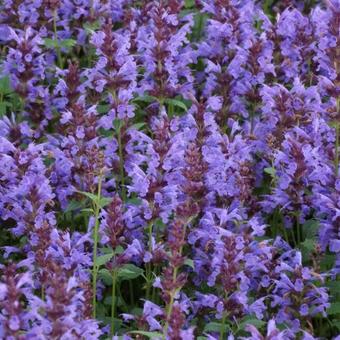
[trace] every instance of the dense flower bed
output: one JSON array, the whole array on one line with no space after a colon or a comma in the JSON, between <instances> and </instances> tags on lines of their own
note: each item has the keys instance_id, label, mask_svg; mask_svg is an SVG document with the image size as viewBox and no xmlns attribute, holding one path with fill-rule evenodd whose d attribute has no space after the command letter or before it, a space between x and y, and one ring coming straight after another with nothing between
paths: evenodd
<instances>
[{"instance_id":1,"label":"dense flower bed","mask_svg":"<svg viewBox=\"0 0 340 340\"><path fill-rule=\"evenodd\" d=\"M210 339L335 339L340 332L340 178L339 169L340 113L340 0L315 1L189 0L47 0L2 0L0 6L0 250L0 339Z\"/></svg>"}]
</instances>

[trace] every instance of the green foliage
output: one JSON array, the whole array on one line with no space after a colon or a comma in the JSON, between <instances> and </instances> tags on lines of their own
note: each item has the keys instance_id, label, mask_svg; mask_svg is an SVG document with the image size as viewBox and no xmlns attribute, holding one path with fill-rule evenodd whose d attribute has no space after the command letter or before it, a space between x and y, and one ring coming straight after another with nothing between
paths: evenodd
<instances>
[{"instance_id":1,"label":"green foliage","mask_svg":"<svg viewBox=\"0 0 340 340\"><path fill-rule=\"evenodd\" d=\"M228 332L226 331L230 330L230 326L226 324L223 325L222 323L218 322L209 322L204 328L204 332L218 332L218 334L221 330L221 328L224 328L224 332Z\"/></svg>"},{"instance_id":2,"label":"green foliage","mask_svg":"<svg viewBox=\"0 0 340 340\"><path fill-rule=\"evenodd\" d=\"M259 329L265 326L266 324L267 323L263 321L258 319L254 316L247 316L243 318L239 324L238 324L236 333L240 331L244 330L247 325L253 325L257 328Z\"/></svg>"},{"instance_id":3,"label":"green foliage","mask_svg":"<svg viewBox=\"0 0 340 340\"><path fill-rule=\"evenodd\" d=\"M266 167L268 168L264 168L264 172L267 174L268 174L273 178L277 177L276 176L276 171L274 167Z\"/></svg>"},{"instance_id":4,"label":"green foliage","mask_svg":"<svg viewBox=\"0 0 340 340\"><path fill-rule=\"evenodd\" d=\"M45 38L44 41L44 45L48 48L61 48L70 49L76 45L76 40L72 39L68 39L58 40L49 38Z\"/></svg>"},{"instance_id":5,"label":"green foliage","mask_svg":"<svg viewBox=\"0 0 340 340\"><path fill-rule=\"evenodd\" d=\"M143 275L144 272L143 269L142 269L138 267L133 264L127 264L120 268L119 267L118 274L118 279L120 279L122 281L127 280L131 280Z\"/></svg>"},{"instance_id":6,"label":"green foliage","mask_svg":"<svg viewBox=\"0 0 340 340\"><path fill-rule=\"evenodd\" d=\"M154 339L156 338L158 339L162 337L163 335L161 333L157 332L153 332L141 331L137 330L135 331L130 331L129 334L133 334L142 335L150 339Z\"/></svg>"},{"instance_id":7,"label":"green foliage","mask_svg":"<svg viewBox=\"0 0 340 340\"><path fill-rule=\"evenodd\" d=\"M110 261L114 254L112 252L111 254L107 254L99 256L96 258L95 265L98 266L98 267L103 265Z\"/></svg>"},{"instance_id":8,"label":"green foliage","mask_svg":"<svg viewBox=\"0 0 340 340\"><path fill-rule=\"evenodd\" d=\"M0 117L2 117L8 113L11 109L15 109L18 108L18 102L20 106L20 99L19 99L17 94L14 93L11 87L9 77L5 76L7 77L4 77L0 78Z\"/></svg>"}]
</instances>

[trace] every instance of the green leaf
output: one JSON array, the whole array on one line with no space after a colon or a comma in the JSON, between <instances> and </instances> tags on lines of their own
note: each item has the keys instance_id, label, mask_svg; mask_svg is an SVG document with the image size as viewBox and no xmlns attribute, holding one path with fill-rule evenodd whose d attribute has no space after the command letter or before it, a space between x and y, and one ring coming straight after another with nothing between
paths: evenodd
<instances>
[{"instance_id":1,"label":"green leaf","mask_svg":"<svg viewBox=\"0 0 340 340\"><path fill-rule=\"evenodd\" d=\"M146 123L143 122L134 124L129 128L131 129L140 130L146 125L144 124Z\"/></svg>"},{"instance_id":2,"label":"green leaf","mask_svg":"<svg viewBox=\"0 0 340 340\"><path fill-rule=\"evenodd\" d=\"M118 270L118 278L122 280L131 280L136 278L140 276L144 273L143 269L140 268L132 264L127 264Z\"/></svg>"},{"instance_id":3,"label":"green leaf","mask_svg":"<svg viewBox=\"0 0 340 340\"><path fill-rule=\"evenodd\" d=\"M185 0L185 8L193 8L195 5L195 1L193 0Z\"/></svg>"},{"instance_id":4,"label":"green leaf","mask_svg":"<svg viewBox=\"0 0 340 340\"><path fill-rule=\"evenodd\" d=\"M99 206L102 208L106 206L112 202L112 198L105 197L101 197L99 202Z\"/></svg>"},{"instance_id":5,"label":"green leaf","mask_svg":"<svg viewBox=\"0 0 340 340\"><path fill-rule=\"evenodd\" d=\"M92 208L85 208L80 211L82 212L87 212L93 214L94 212Z\"/></svg>"},{"instance_id":6,"label":"green leaf","mask_svg":"<svg viewBox=\"0 0 340 340\"><path fill-rule=\"evenodd\" d=\"M99 273L99 278L101 278L106 286L112 285L112 275L108 269L104 268L103 268L99 270L98 275Z\"/></svg>"},{"instance_id":7,"label":"green leaf","mask_svg":"<svg viewBox=\"0 0 340 340\"><path fill-rule=\"evenodd\" d=\"M275 178L276 174L276 172L275 168L271 167L266 167L268 168L264 168L264 172L268 174L272 177Z\"/></svg>"},{"instance_id":8,"label":"green leaf","mask_svg":"<svg viewBox=\"0 0 340 340\"><path fill-rule=\"evenodd\" d=\"M87 197L91 200L95 202L98 200L98 199L97 195L87 192L79 191L77 191L77 192L82 194Z\"/></svg>"},{"instance_id":9,"label":"green leaf","mask_svg":"<svg viewBox=\"0 0 340 340\"><path fill-rule=\"evenodd\" d=\"M330 295L335 296L333 295L340 294L340 282L337 280L334 281L332 281L326 282L326 286L328 287L330 291Z\"/></svg>"},{"instance_id":10,"label":"green leaf","mask_svg":"<svg viewBox=\"0 0 340 340\"><path fill-rule=\"evenodd\" d=\"M335 262L336 258L335 254L325 254L322 259L320 265L321 263L321 270L324 271L330 270L330 269L334 267Z\"/></svg>"},{"instance_id":11,"label":"green leaf","mask_svg":"<svg viewBox=\"0 0 340 340\"><path fill-rule=\"evenodd\" d=\"M73 211L78 210L83 206L82 202L77 201L73 200L71 200L66 209L65 212L66 213Z\"/></svg>"},{"instance_id":12,"label":"green leaf","mask_svg":"<svg viewBox=\"0 0 340 340\"><path fill-rule=\"evenodd\" d=\"M132 102L137 102L139 101L149 103L157 101L157 98L153 96L146 95L144 96L140 96L133 99Z\"/></svg>"},{"instance_id":13,"label":"green leaf","mask_svg":"<svg viewBox=\"0 0 340 340\"><path fill-rule=\"evenodd\" d=\"M100 197L99 202L98 201L98 196L95 194L87 192L77 191L78 192L89 198L90 200L96 204L98 204L101 208L107 205L112 202L112 198L106 197Z\"/></svg>"},{"instance_id":14,"label":"green leaf","mask_svg":"<svg viewBox=\"0 0 340 340\"><path fill-rule=\"evenodd\" d=\"M8 78L7 76L5 77L0 78L0 93L4 95L11 93L12 91L10 84L9 76Z\"/></svg>"},{"instance_id":15,"label":"green leaf","mask_svg":"<svg viewBox=\"0 0 340 340\"><path fill-rule=\"evenodd\" d=\"M97 21L92 22L88 22L84 23L83 27L88 34L93 34L100 26L98 19Z\"/></svg>"},{"instance_id":16,"label":"green leaf","mask_svg":"<svg viewBox=\"0 0 340 340\"><path fill-rule=\"evenodd\" d=\"M333 320L332 323L333 327L334 325L339 331L340 329L340 321L337 321Z\"/></svg>"},{"instance_id":17,"label":"green leaf","mask_svg":"<svg viewBox=\"0 0 340 340\"><path fill-rule=\"evenodd\" d=\"M329 308L328 310L327 308L327 314L330 315L340 314L340 302L334 302L336 303L332 303L330 307Z\"/></svg>"},{"instance_id":18,"label":"green leaf","mask_svg":"<svg viewBox=\"0 0 340 340\"><path fill-rule=\"evenodd\" d=\"M314 250L315 249L316 241L312 239L306 239L305 241L300 244L303 250L310 252Z\"/></svg>"},{"instance_id":19,"label":"green leaf","mask_svg":"<svg viewBox=\"0 0 340 340\"><path fill-rule=\"evenodd\" d=\"M126 203L129 204L138 206L142 204L142 200L138 198L132 198L128 199Z\"/></svg>"},{"instance_id":20,"label":"green leaf","mask_svg":"<svg viewBox=\"0 0 340 340\"><path fill-rule=\"evenodd\" d=\"M155 220L154 225L157 230L161 230L161 231L165 229L166 226L163 222L161 218L159 218Z\"/></svg>"},{"instance_id":21,"label":"green leaf","mask_svg":"<svg viewBox=\"0 0 340 340\"><path fill-rule=\"evenodd\" d=\"M170 104L176 107L178 107L184 110L185 111L189 110L188 109L187 107L182 101L174 99L165 99L165 103L168 104Z\"/></svg>"},{"instance_id":22,"label":"green leaf","mask_svg":"<svg viewBox=\"0 0 340 340\"><path fill-rule=\"evenodd\" d=\"M223 326L224 330L225 331L226 331L230 329L229 325L216 322L211 322L207 324L204 329L204 332L220 332Z\"/></svg>"},{"instance_id":23,"label":"green leaf","mask_svg":"<svg viewBox=\"0 0 340 340\"><path fill-rule=\"evenodd\" d=\"M48 48L56 48L60 47L67 48L71 48L76 45L76 40L72 39L70 39L58 40L49 38L45 38L44 41L44 45Z\"/></svg>"},{"instance_id":24,"label":"green leaf","mask_svg":"<svg viewBox=\"0 0 340 340\"><path fill-rule=\"evenodd\" d=\"M117 246L114 251L114 254L118 255L123 253L124 251L123 247L121 246Z\"/></svg>"},{"instance_id":25,"label":"green leaf","mask_svg":"<svg viewBox=\"0 0 340 340\"><path fill-rule=\"evenodd\" d=\"M107 113L109 111L110 105L106 104L101 104L103 105L98 105L97 108L97 112L101 114Z\"/></svg>"},{"instance_id":26,"label":"green leaf","mask_svg":"<svg viewBox=\"0 0 340 340\"><path fill-rule=\"evenodd\" d=\"M303 241L303 242L299 244L299 247L301 250L303 258L305 261L309 260L310 256L310 255L315 248L316 244L316 241L313 239L308 239L308 238Z\"/></svg>"},{"instance_id":27,"label":"green leaf","mask_svg":"<svg viewBox=\"0 0 340 340\"><path fill-rule=\"evenodd\" d=\"M198 11L195 16L194 19L194 26L192 32L192 39L194 39L196 41L200 40L202 36L202 33L204 29L208 16L206 13L202 13L201 11Z\"/></svg>"},{"instance_id":28,"label":"green leaf","mask_svg":"<svg viewBox=\"0 0 340 340\"><path fill-rule=\"evenodd\" d=\"M96 258L95 265L99 267L100 266L105 264L110 261L114 254L112 253L108 254L102 255Z\"/></svg>"},{"instance_id":29,"label":"green leaf","mask_svg":"<svg viewBox=\"0 0 340 340\"><path fill-rule=\"evenodd\" d=\"M313 239L315 239L318 233L319 226L319 222L317 220L311 219L309 220L307 220L303 225L303 234L304 234L306 238Z\"/></svg>"},{"instance_id":30,"label":"green leaf","mask_svg":"<svg viewBox=\"0 0 340 340\"><path fill-rule=\"evenodd\" d=\"M187 258L184 262L184 264L192 268L193 270L194 268L194 261L191 259Z\"/></svg>"},{"instance_id":31,"label":"green leaf","mask_svg":"<svg viewBox=\"0 0 340 340\"><path fill-rule=\"evenodd\" d=\"M138 334L148 337L149 339L160 338L164 335L163 334L158 332L153 332L141 331L137 330L135 331L131 331L127 333L132 334Z\"/></svg>"},{"instance_id":32,"label":"green leaf","mask_svg":"<svg viewBox=\"0 0 340 340\"><path fill-rule=\"evenodd\" d=\"M266 323L263 321L251 316L247 316L246 318L245 316L239 324L238 327L239 330L244 330L247 325L253 325L257 328L259 329L259 328L263 327Z\"/></svg>"},{"instance_id":33,"label":"green leaf","mask_svg":"<svg viewBox=\"0 0 340 340\"><path fill-rule=\"evenodd\" d=\"M113 125L117 133L119 133L124 124L124 121L120 119L115 119L113 123Z\"/></svg>"},{"instance_id":34,"label":"green leaf","mask_svg":"<svg viewBox=\"0 0 340 340\"><path fill-rule=\"evenodd\" d=\"M66 48L71 48L76 45L77 41L76 43L76 40L72 39L65 39L60 41L60 46Z\"/></svg>"},{"instance_id":35,"label":"green leaf","mask_svg":"<svg viewBox=\"0 0 340 340\"><path fill-rule=\"evenodd\" d=\"M59 46L59 41L54 39L49 38L45 38L44 41L44 45L48 48L55 48Z\"/></svg>"},{"instance_id":36,"label":"green leaf","mask_svg":"<svg viewBox=\"0 0 340 340\"><path fill-rule=\"evenodd\" d=\"M6 116L7 108L6 102L0 102L0 117L4 116L5 114Z\"/></svg>"}]
</instances>

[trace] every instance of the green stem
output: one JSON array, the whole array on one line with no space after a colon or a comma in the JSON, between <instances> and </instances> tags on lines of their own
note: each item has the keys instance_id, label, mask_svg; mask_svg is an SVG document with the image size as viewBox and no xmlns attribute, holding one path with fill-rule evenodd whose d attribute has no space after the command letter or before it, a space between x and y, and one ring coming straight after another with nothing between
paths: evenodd
<instances>
[{"instance_id":1,"label":"green stem","mask_svg":"<svg viewBox=\"0 0 340 340\"><path fill-rule=\"evenodd\" d=\"M289 243L289 239L286 227L284 226L282 226L285 240L288 244Z\"/></svg>"},{"instance_id":2,"label":"green stem","mask_svg":"<svg viewBox=\"0 0 340 340\"><path fill-rule=\"evenodd\" d=\"M92 279L92 283L93 305L93 318L96 318L96 300L97 282L97 278L98 268L96 264L97 262L97 253L99 234L99 224L100 202L101 195L102 179L102 169L99 174L98 185L97 199L94 204L95 216L95 222L93 234L94 245L93 250L93 258Z\"/></svg>"},{"instance_id":3,"label":"green stem","mask_svg":"<svg viewBox=\"0 0 340 340\"><path fill-rule=\"evenodd\" d=\"M196 29L193 35L194 35L194 39L195 41L199 41L200 39L203 28L204 22L203 18L203 14L199 12L196 15L197 19L195 18L197 20L197 24Z\"/></svg>"},{"instance_id":4,"label":"green stem","mask_svg":"<svg viewBox=\"0 0 340 340\"><path fill-rule=\"evenodd\" d=\"M172 102L170 102L168 108L169 113L169 117L172 118L174 117L174 106Z\"/></svg>"},{"instance_id":5,"label":"green stem","mask_svg":"<svg viewBox=\"0 0 340 340\"><path fill-rule=\"evenodd\" d=\"M291 228L290 228L292 236L292 240L294 244L295 248L297 245L297 243L293 227Z\"/></svg>"},{"instance_id":6,"label":"green stem","mask_svg":"<svg viewBox=\"0 0 340 340\"><path fill-rule=\"evenodd\" d=\"M117 274L116 270L113 270L112 275L112 287L111 306L111 335L114 336L115 330L115 316L116 298L116 286Z\"/></svg>"},{"instance_id":7,"label":"green stem","mask_svg":"<svg viewBox=\"0 0 340 340\"><path fill-rule=\"evenodd\" d=\"M62 68L63 68L63 63L61 55L61 51L60 50L58 38L57 31L57 13L56 9L53 13L53 23L54 37L56 44L57 59L59 67Z\"/></svg>"},{"instance_id":8,"label":"green stem","mask_svg":"<svg viewBox=\"0 0 340 340\"><path fill-rule=\"evenodd\" d=\"M220 339L223 340L225 335L225 327L226 317L226 313L224 310L223 314L221 327L220 332Z\"/></svg>"}]
</instances>

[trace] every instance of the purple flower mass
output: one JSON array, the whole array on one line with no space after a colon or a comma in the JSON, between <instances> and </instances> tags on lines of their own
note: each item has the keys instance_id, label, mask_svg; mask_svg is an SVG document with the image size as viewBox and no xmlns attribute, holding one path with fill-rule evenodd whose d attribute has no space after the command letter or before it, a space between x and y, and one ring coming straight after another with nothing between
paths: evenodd
<instances>
[{"instance_id":1,"label":"purple flower mass","mask_svg":"<svg viewBox=\"0 0 340 340\"><path fill-rule=\"evenodd\" d=\"M340 339L340 0L291 1L287 0L141 0L3 0L0 7L0 339L50 339L54 340L93 339L231 340Z\"/></svg>"}]
</instances>

